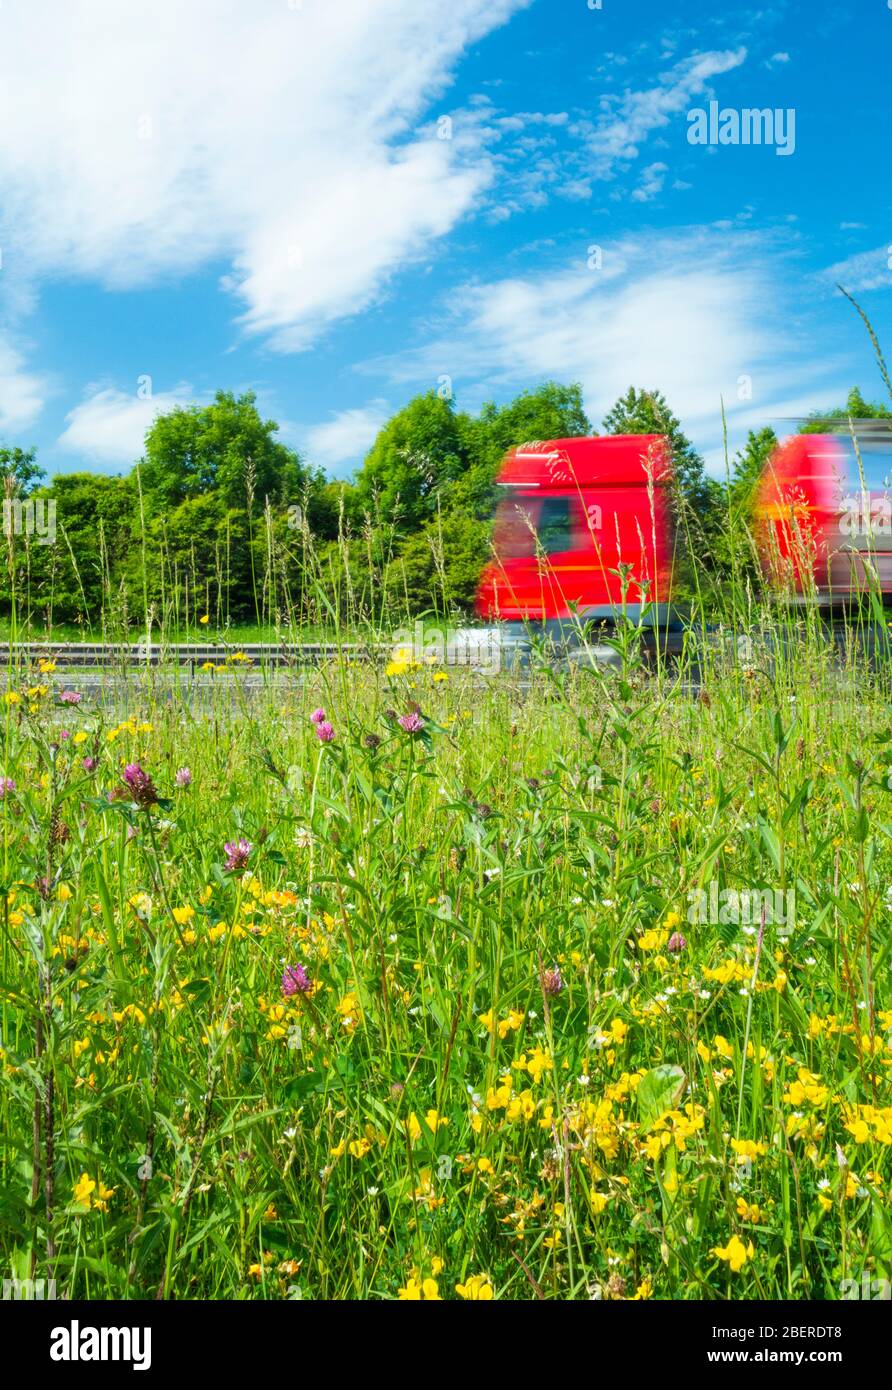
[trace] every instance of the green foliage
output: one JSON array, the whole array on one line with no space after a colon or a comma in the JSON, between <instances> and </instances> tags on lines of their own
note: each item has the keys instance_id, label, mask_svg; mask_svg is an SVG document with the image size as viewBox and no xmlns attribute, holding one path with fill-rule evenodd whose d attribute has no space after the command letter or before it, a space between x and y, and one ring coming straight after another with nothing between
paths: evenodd
<instances>
[{"instance_id":1,"label":"green foliage","mask_svg":"<svg viewBox=\"0 0 892 1390\"><path fill-rule=\"evenodd\" d=\"M821 433L830 430L847 429L849 418L854 422L872 420L892 420L892 409L887 405L880 403L870 403L865 400L859 388L855 387L849 393L844 407L836 407L828 411L812 413L801 427L801 433Z\"/></svg>"},{"instance_id":2,"label":"green foliage","mask_svg":"<svg viewBox=\"0 0 892 1390\"><path fill-rule=\"evenodd\" d=\"M703 461L683 432L679 420L672 412L661 392L641 390L631 386L624 396L620 397L603 421L604 431L609 434L657 434L667 436L670 445L674 471L682 496L691 508L702 515L708 511L712 501L710 483L705 473Z\"/></svg>"},{"instance_id":3,"label":"green foliage","mask_svg":"<svg viewBox=\"0 0 892 1390\"><path fill-rule=\"evenodd\" d=\"M495 479L506 451L527 441L592 435L579 386L547 381L502 405L488 402L473 416L433 390L413 398L382 427L353 482L328 481L278 438L278 425L259 414L254 395L219 391L209 405L177 408L155 420L146 435L144 455L124 479L73 473L43 485L34 450L0 449L0 472L14 491L57 502L57 544L44 547L28 536L13 538L12 565L0 579L0 605L27 623L71 623L119 635L150 624L190 630L204 613L216 624L330 622L334 616L395 620L428 611L457 615L471 611L481 570L490 557L491 524L497 498ZM677 596L691 596L694 582L718 604L729 580L759 586L759 573L749 526L752 489L777 438L770 429L751 432L725 484L712 480L661 392L629 387L602 422L608 433L662 433L670 439L676 474ZM828 418L889 418L890 412L852 392L845 409L812 420L806 428L823 428Z\"/></svg>"},{"instance_id":4,"label":"green foliage","mask_svg":"<svg viewBox=\"0 0 892 1390\"><path fill-rule=\"evenodd\" d=\"M5 492L7 482L11 485L13 492L21 495L28 494L44 475L36 461L36 449L23 450L19 447L0 447L0 491Z\"/></svg>"},{"instance_id":5,"label":"green foliage","mask_svg":"<svg viewBox=\"0 0 892 1390\"><path fill-rule=\"evenodd\" d=\"M11 1276L56 1279L59 1299L392 1300L425 1280L445 1300L482 1286L498 1300L683 1299L837 1299L846 1279L889 1277L892 1077L886 1064L892 1008L887 892L890 875L890 667L829 666L825 641L805 627L750 653L748 679L711 644L696 663L705 701L668 680L578 668L479 678L467 670L358 664L352 652L296 680L230 669L204 675L201 698L164 666L73 707L62 693L82 686L79 673L27 663L7 672L0 805L4 910L0 926L0 1261ZM760 939L755 911L691 911L700 894L766 886L795 897L793 912L771 916ZM309 713L322 706L334 737L321 741Z\"/></svg>"}]
</instances>

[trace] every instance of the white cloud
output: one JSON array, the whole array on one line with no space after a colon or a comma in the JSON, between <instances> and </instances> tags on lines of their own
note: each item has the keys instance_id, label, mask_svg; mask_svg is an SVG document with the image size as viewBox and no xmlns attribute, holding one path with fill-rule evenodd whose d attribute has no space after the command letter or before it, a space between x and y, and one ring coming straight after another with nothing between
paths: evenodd
<instances>
[{"instance_id":1,"label":"white cloud","mask_svg":"<svg viewBox=\"0 0 892 1390\"><path fill-rule=\"evenodd\" d=\"M774 53L766 64L766 66L781 65L789 63L790 59L789 53L782 51Z\"/></svg>"},{"instance_id":2,"label":"white cloud","mask_svg":"<svg viewBox=\"0 0 892 1390\"><path fill-rule=\"evenodd\" d=\"M441 373L451 376L459 399L466 406L493 393L507 393L547 377L581 382L589 414L596 428L617 397L631 385L663 391L691 439L711 456L721 442L721 399L738 440L751 424L808 413L816 392L840 393L841 361L824 356L815 364L789 326L801 318L790 314L784 284L791 278L782 246L753 232L688 229L625 241L605 250L601 271L573 267L539 275L471 285L454 297L452 315L438 337L423 348L364 364L366 369L388 372L393 381L431 385Z\"/></svg>"},{"instance_id":3,"label":"white cloud","mask_svg":"<svg viewBox=\"0 0 892 1390\"><path fill-rule=\"evenodd\" d=\"M699 53L682 60L660 75L656 86L642 91L627 91L599 121L589 139L589 147L594 163L593 176L605 179L613 177L617 166L638 157L640 145L656 130L664 129L673 117L686 110L693 98L707 91L711 79L740 66L746 59L747 49L740 49Z\"/></svg>"},{"instance_id":4,"label":"white cloud","mask_svg":"<svg viewBox=\"0 0 892 1390\"><path fill-rule=\"evenodd\" d=\"M0 17L0 185L3 189L0 243L33 276L86 276L112 287L140 285L217 261L230 267L224 286L241 301L245 329L269 335L277 348L303 348L330 322L363 308L384 290L391 273L420 254L470 209L492 172L477 135L456 125L452 139L438 139L436 127L420 128L444 94L462 51L530 0L451 0L447 16L439 0L309 0L256 4L235 0L154 0L148 9L111 0L68 0L47 19L42 6L5 4Z\"/></svg>"},{"instance_id":5,"label":"white cloud","mask_svg":"<svg viewBox=\"0 0 892 1390\"><path fill-rule=\"evenodd\" d=\"M170 391L142 397L135 393L130 394L115 388L94 386L88 389L83 401L66 415L66 428L57 441L58 447L67 452L80 455L86 462L110 468L128 468L142 455L145 435L157 415L190 403L195 399L191 387L184 383Z\"/></svg>"},{"instance_id":6,"label":"white cloud","mask_svg":"<svg viewBox=\"0 0 892 1390\"><path fill-rule=\"evenodd\" d=\"M46 384L39 376L27 370L22 355L0 335L0 435L17 433L27 429L37 418L43 406Z\"/></svg>"},{"instance_id":7,"label":"white cloud","mask_svg":"<svg viewBox=\"0 0 892 1390\"><path fill-rule=\"evenodd\" d=\"M855 254L829 267L820 273L820 279L834 285L839 284L850 292L879 289L892 287L892 270L889 265L891 253L889 245L883 245L872 250Z\"/></svg>"},{"instance_id":8,"label":"white cloud","mask_svg":"<svg viewBox=\"0 0 892 1390\"><path fill-rule=\"evenodd\" d=\"M343 410L334 414L330 420L309 427L305 433L305 447L308 460L323 467L330 472L341 475L351 470L343 468L345 464L359 465L391 412L383 399L375 399L363 407Z\"/></svg>"},{"instance_id":9,"label":"white cloud","mask_svg":"<svg viewBox=\"0 0 892 1390\"><path fill-rule=\"evenodd\" d=\"M668 167L665 163L657 162L648 166L643 170L639 186L634 189L631 195L633 201L644 202L649 201L655 197L662 191Z\"/></svg>"}]
</instances>

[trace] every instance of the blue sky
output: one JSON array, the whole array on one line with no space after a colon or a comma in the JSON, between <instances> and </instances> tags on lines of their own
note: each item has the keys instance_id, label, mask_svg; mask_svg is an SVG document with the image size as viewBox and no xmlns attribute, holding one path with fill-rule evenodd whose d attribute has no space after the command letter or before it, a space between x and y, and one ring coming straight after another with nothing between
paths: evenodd
<instances>
[{"instance_id":1,"label":"blue sky","mask_svg":"<svg viewBox=\"0 0 892 1390\"><path fill-rule=\"evenodd\" d=\"M627 385L661 388L713 469L719 468L723 397L733 446L763 423L787 432L804 413L840 402L854 383L879 400L883 391L862 326L834 288L837 279L860 298L892 356L892 221L885 175L890 103L883 74L892 50L892 11L880 0L818 9L812 3L728 4L711 16L695 3L565 0L195 0L138 6L114 0L2 0L0 25L0 441L35 446L47 472L129 468L152 416L178 402L207 400L216 388L253 389L290 444L335 476L350 476L385 418L419 390L451 386L459 407L474 410L548 377L580 381L595 425ZM716 101L721 109L794 111L790 154L771 144L691 145L688 113Z\"/></svg>"}]
</instances>

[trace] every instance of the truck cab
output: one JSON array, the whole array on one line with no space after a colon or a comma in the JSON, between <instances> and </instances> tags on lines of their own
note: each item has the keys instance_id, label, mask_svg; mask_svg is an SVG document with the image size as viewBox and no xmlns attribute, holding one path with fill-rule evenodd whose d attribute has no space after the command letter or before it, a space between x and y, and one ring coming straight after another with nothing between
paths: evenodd
<instances>
[{"instance_id":1,"label":"truck cab","mask_svg":"<svg viewBox=\"0 0 892 1390\"><path fill-rule=\"evenodd\" d=\"M614 621L620 612L634 619L644 601L658 609L668 604L671 594L673 543L670 452L666 439L655 434L533 441L508 451L497 480L502 495L497 507L493 538L493 559L483 573L477 596L477 613L483 619L548 624L567 619Z\"/></svg>"}]
</instances>

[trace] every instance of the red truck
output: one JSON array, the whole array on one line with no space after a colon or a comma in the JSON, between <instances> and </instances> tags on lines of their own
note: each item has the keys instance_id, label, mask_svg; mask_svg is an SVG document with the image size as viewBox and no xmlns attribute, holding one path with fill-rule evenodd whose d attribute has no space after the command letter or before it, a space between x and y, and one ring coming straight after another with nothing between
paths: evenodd
<instances>
[{"instance_id":1,"label":"red truck","mask_svg":"<svg viewBox=\"0 0 892 1390\"><path fill-rule=\"evenodd\" d=\"M756 496L756 521L763 568L772 587L795 597L810 598L825 606L841 605L871 586L888 601L892 599L892 432L887 421L858 421L853 433L800 434L784 441L774 452L763 472Z\"/></svg>"},{"instance_id":2,"label":"red truck","mask_svg":"<svg viewBox=\"0 0 892 1390\"><path fill-rule=\"evenodd\" d=\"M645 600L654 607L651 613L664 609L671 597L673 550L672 506L669 491L672 476L670 450L663 436L631 435L562 439L524 444L507 453L497 480L504 493L497 508L493 540L494 559L484 571L477 594L477 612L480 618L549 623L576 615L583 621L614 619L621 610L634 620Z\"/></svg>"}]
</instances>

